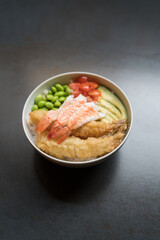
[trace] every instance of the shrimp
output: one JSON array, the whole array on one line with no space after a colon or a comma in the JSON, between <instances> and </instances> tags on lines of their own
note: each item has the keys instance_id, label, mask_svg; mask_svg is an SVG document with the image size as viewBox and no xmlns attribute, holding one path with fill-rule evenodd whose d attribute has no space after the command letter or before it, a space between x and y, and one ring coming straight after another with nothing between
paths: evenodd
<instances>
[{"instance_id":1,"label":"shrimp","mask_svg":"<svg viewBox=\"0 0 160 240\"><path fill-rule=\"evenodd\" d=\"M114 121L111 123L106 123L102 121L93 121L89 122L74 130L73 129L71 135L74 136L78 137L82 139L87 139L89 137L95 137L97 138L105 135L112 134L118 131L121 126L123 126L125 129L127 126L127 120L125 119L123 120Z\"/></svg>"},{"instance_id":2,"label":"shrimp","mask_svg":"<svg viewBox=\"0 0 160 240\"><path fill-rule=\"evenodd\" d=\"M58 115L57 119L52 126L52 127L48 135L48 139L52 138L52 134L53 135L59 130L63 127L66 126L70 118L82 105L83 104L87 102L87 100L84 96L80 95L76 98L73 98L71 103L67 105L64 105L65 103L61 106L63 107L59 110L61 110Z\"/></svg>"},{"instance_id":3,"label":"shrimp","mask_svg":"<svg viewBox=\"0 0 160 240\"><path fill-rule=\"evenodd\" d=\"M36 127L36 130L38 134L39 134L46 130L52 122L54 122L57 118L57 117L59 110L53 111L55 110L51 110L49 111L48 112L46 116L45 116L41 119Z\"/></svg>"},{"instance_id":4,"label":"shrimp","mask_svg":"<svg viewBox=\"0 0 160 240\"><path fill-rule=\"evenodd\" d=\"M58 139L58 144L59 144L65 140L71 133L71 130L78 128L84 124L90 121L100 119L98 118L102 118L106 115L104 113L100 112L97 111L99 110L98 108L95 104L94 102L87 102L89 103L84 103L81 107L72 114L68 120L68 122L66 126L62 127L56 131L49 137Z\"/></svg>"}]
</instances>

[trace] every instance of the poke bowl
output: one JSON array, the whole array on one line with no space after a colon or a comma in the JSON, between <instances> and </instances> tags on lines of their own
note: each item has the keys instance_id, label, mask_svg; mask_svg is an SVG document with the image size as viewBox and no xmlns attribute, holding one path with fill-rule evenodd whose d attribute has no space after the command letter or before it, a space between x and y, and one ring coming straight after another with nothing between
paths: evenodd
<instances>
[{"instance_id":1,"label":"poke bowl","mask_svg":"<svg viewBox=\"0 0 160 240\"><path fill-rule=\"evenodd\" d=\"M129 135L132 126L133 116L131 105L125 93L114 83L110 80L97 74L86 72L67 72L52 77L44 81L33 90L25 102L22 115L22 123L25 134L32 146L42 155L47 159L56 164L68 167L87 167L101 163L107 159L122 147Z\"/></svg>"}]
</instances>

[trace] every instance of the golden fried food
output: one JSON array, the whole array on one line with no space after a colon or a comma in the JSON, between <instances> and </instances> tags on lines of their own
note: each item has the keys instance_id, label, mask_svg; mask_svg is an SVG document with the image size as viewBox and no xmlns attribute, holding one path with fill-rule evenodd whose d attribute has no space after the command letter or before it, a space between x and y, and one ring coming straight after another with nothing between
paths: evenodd
<instances>
[{"instance_id":1,"label":"golden fried food","mask_svg":"<svg viewBox=\"0 0 160 240\"><path fill-rule=\"evenodd\" d=\"M89 159L95 158L106 154L112 151L123 141L127 127L127 123L125 119L121 121L117 121L112 123L107 123L100 121L92 121L75 130L72 130L72 136L69 136L65 141L60 144L57 143L57 139L49 139L49 141L47 137L49 132L50 127L42 133L37 134L36 141L36 146L44 152L48 154L57 158L62 159L77 161L83 161ZM47 114L47 111L42 110L38 110L30 113L30 122L36 126L40 120Z\"/></svg>"},{"instance_id":2,"label":"golden fried food","mask_svg":"<svg viewBox=\"0 0 160 240\"><path fill-rule=\"evenodd\" d=\"M122 129L115 133L116 134L97 138L90 137L86 140L73 136L68 137L63 143L59 144L58 145L57 140L53 139L49 140L47 138L48 132L47 130L37 136L36 143L37 147L46 153L57 158L62 159L78 161L82 161L98 157L108 153L114 150L122 141L125 135L125 131Z\"/></svg>"},{"instance_id":3,"label":"golden fried food","mask_svg":"<svg viewBox=\"0 0 160 240\"><path fill-rule=\"evenodd\" d=\"M119 121L115 121L111 123L107 123L100 121L92 121L83 125L80 127L72 131L71 135L74 136L79 137L83 139L87 139L89 137L97 137L95 138L105 135L109 135L107 134L112 133L117 130L118 130L120 126L124 125L127 126L127 120L121 120ZM37 125L41 118L47 115L47 111L41 110L37 110L30 113L30 121L35 125Z\"/></svg>"},{"instance_id":4,"label":"golden fried food","mask_svg":"<svg viewBox=\"0 0 160 240\"><path fill-rule=\"evenodd\" d=\"M30 119L30 123L34 124L36 127L38 123L39 123L40 119L47 115L47 111L43 110L36 110L34 111L29 113Z\"/></svg>"},{"instance_id":5,"label":"golden fried food","mask_svg":"<svg viewBox=\"0 0 160 240\"><path fill-rule=\"evenodd\" d=\"M82 138L83 139L87 139L89 137L95 137L97 138L104 135L109 135L107 134L112 133L117 130L123 125L126 125L127 121L125 120L121 120L119 121L115 121L111 123L107 123L100 121L92 121L84 125L77 129L73 130L72 131L72 135L78 137Z\"/></svg>"}]
</instances>

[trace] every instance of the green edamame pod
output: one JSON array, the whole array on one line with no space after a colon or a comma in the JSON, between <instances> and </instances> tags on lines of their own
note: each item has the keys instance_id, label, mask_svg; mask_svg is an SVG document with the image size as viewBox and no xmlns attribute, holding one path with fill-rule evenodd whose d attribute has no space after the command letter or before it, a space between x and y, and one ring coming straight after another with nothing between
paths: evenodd
<instances>
[{"instance_id":1,"label":"green edamame pod","mask_svg":"<svg viewBox=\"0 0 160 240\"><path fill-rule=\"evenodd\" d=\"M60 103L61 101L61 103L65 101L66 98L65 97L61 97L57 100L59 100Z\"/></svg>"},{"instance_id":2,"label":"green edamame pod","mask_svg":"<svg viewBox=\"0 0 160 240\"><path fill-rule=\"evenodd\" d=\"M56 110L55 111L59 109L55 107L53 107L52 110Z\"/></svg>"},{"instance_id":3,"label":"green edamame pod","mask_svg":"<svg viewBox=\"0 0 160 240\"><path fill-rule=\"evenodd\" d=\"M48 94L46 95L53 95L52 91L50 90L48 90Z\"/></svg>"},{"instance_id":4,"label":"green edamame pod","mask_svg":"<svg viewBox=\"0 0 160 240\"><path fill-rule=\"evenodd\" d=\"M55 92L55 96L61 97L65 95L65 92L64 91L60 91L56 93Z\"/></svg>"},{"instance_id":5,"label":"green edamame pod","mask_svg":"<svg viewBox=\"0 0 160 240\"><path fill-rule=\"evenodd\" d=\"M61 105L62 104L58 101L57 100L54 104L54 107L58 107L58 109Z\"/></svg>"},{"instance_id":6,"label":"green edamame pod","mask_svg":"<svg viewBox=\"0 0 160 240\"><path fill-rule=\"evenodd\" d=\"M43 98L44 97L40 94L36 96L38 97L35 98L35 103L38 104L38 102L42 100Z\"/></svg>"},{"instance_id":7,"label":"green edamame pod","mask_svg":"<svg viewBox=\"0 0 160 240\"><path fill-rule=\"evenodd\" d=\"M53 103L49 102L46 102L45 105L46 108L51 109L54 107Z\"/></svg>"},{"instance_id":8,"label":"green edamame pod","mask_svg":"<svg viewBox=\"0 0 160 240\"><path fill-rule=\"evenodd\" d=\"M38 110L38 107L35 103L32 107L32 111Z\"/></svg>"},{"instance_id":9,"label":"green edamame pod","mask_svg":"<svg viewBox=\"0 0 160 240\"><path fill-rule=\"evenodd\" d=\"M64 90L63 86L57 83L57 84L54 85L54 86L57 90L58 91L64 91Z\"/></svg>"},{"instance_id":10,"label":"green edamame pod","mask_svg":"<svg viewBox=\"0 0 160 240\"><path fill-rule=\"evenodd\" d=\"M46 101L46 98L43 94L42 99L42 100Z\"/></svg>"},{"instance_id":11,"label":"green edamame pod","mask_svg":"<svg viewBox=\"0 0 160 240\"><path fill-rule=\"evenodd\" d=\"M58 100L58 96L53 96L53 97L51 101L53 103L57 101Z\"/></svg>"},{"instance_id":12,"label":"green edamame pod","mask_svg":"<svg viewBox=\"0 0 160 240\"><path fill-rule=\"evenodd\" d=\"M46 96L47 100L52 101L52 99L55 97L52 95L48 95Z\"/></svg>"},{"instance_id":13,"label":"green edamame pod","mask_svg":"<svg viewBox=\"0 0 160 240\"><path fill-rule=\"evenodd\" d=\"M70 87L67 85L63 85L64 91L66 91L66 88Z\"/></svg>"},{"instance_id":14,"label":"green edamame pod","mask_svg":"<svg viewBox=\"0 0 160 240\"><path fill-rule=\"evenodd\" d=\"M38 106L39 108L43 108L45 105L46 101L42 100L38 102Z\"/></svg>"},{"instance_id":15,"label":"green edamame pod","mask_svg":"<svg viewBox=\"0 0 160 240\"><path fill-rule=\"evenodd\" d=\"M52 86L51 89L53 93L56 93L57 91L56 87Z\"/></svg>"},{"instance_id":16,"label":"green edamame pod","mask_svg":"<svg viewBox=\"0 0 160 240\"><path fill-rule=\"evenodd\" d=\"M48 111L48 108L44 107L41 109L44 110Z\"/></svg>"},{"instance_id":17,"label":"green edamame pod","mask_svg":"<svg viewBox=\"0 0 160 240\"><path fill-rule=\"evenodd\" d=\"M67 86L66 91L67 96L71 95L72 92L70 88L68 87Z\"/></svg>"}]
</instances>

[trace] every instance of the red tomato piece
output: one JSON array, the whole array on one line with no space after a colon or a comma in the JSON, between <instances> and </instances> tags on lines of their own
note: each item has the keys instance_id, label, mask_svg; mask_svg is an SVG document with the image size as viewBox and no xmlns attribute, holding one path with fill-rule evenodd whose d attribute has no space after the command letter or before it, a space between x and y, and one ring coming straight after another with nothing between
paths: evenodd
<instances>
[{"instance_id":1,"label":"red tomato piece","mask_svg":"<svg viewBox=\"0 0 160 240\"><path fill-rule=\"evenodd\" d=\"M98 96L92 96L92 101L96 101L97 103L98 99Z\"/></svg>"},{"instance_id":2,"label":"red tomato piece","mask_svg":"<svg viewBox=\"0 0 160 240\"><path fill-rule=\"evenodd\" d=\"M88 93L84 91L82 91L82 95L86 97L88 96Z\"/></svg>"},{"instance_id":3,"label":"red tomato piece","mask_svg":"<svg viewBox=\"0 0 160 240\"><path fill-rule=\"evenodd\" d=\"M80 91L74 91L71 93L75 96L73 97L77 97L82 93Z\"/></svg>"},{"instance_id":4,"label":"red tomato piece","mask_svg":"<svg viewBox=\"0 0 160 240\"><path fill-rule=\"evenodd\" d=\"M87 82L88 78L85 76L81 76L77 78L76 81L78 83L83 83Z\"/></svg>"},{"instance_id":5,"label":"red tomato piece","mask_svg":"<svg viewBox=\"0 0 160 240\"><path fill-rule=\"evenodd\" d=\"M93 90L97 88L98 86L98 84L94 82L88 82L90 89L91 90Z\"/></svg>"},{"instance_id":6,"label":"red tomato piece","mask_svg":"<svg viewBox=\"0 0 160 240\"><path fill-rule=\"evenodd\" d=\"M90 91L90 87L88 83L88 82L84 83L81 83L79 88L83 91L88 92Z\"/></svg>"},{"instance_id":7,"label":"red tomato piece","mask_svg":"<svg viewBox=\"0 0 160 240\"><path fill-rule=\"evenodd\" d=\"M75 91L79 90L79 88L81 84L79 83L70 83L69 85L72 90Z\"/></svg>"},{"instance_id":8,"label":"red tomato piece","mask_svg":"<svg viewBox=\"0 0 160 240\"><path fill-rule=\"evenodd\" d=\"M87 93L91 96L96 97L97 97L101 96L101 92L100 91L95 89L96 90L93 90Z\"/></svg>"}]
</instances>

